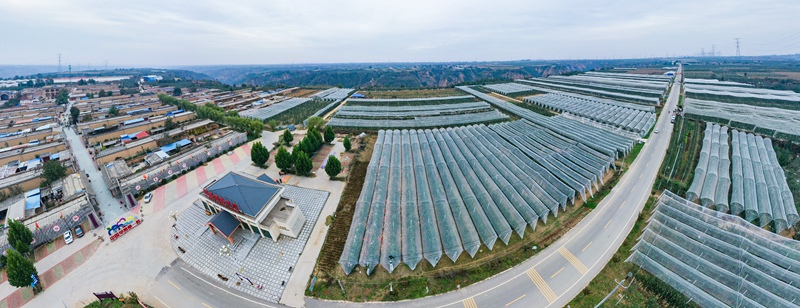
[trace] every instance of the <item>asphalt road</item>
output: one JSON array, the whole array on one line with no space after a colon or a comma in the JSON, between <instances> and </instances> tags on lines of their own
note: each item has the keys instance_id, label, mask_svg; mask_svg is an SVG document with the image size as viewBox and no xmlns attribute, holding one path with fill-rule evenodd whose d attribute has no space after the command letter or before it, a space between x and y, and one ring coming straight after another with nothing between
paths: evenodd
<instances>
[{"instance_id":1,"label":"asphalt road","mask_svg":"<svg viewBox=\"0 0 800 308\"><path fill-rule=\"evenodd\" d=\"M149 303L157 307L176 308L205 307L209 308L226 307L257 308L275 308L284 306L265 302L261 299L255 298L220 284L206 275L199 272L178 258L169 267L165 267L157 277L148 293L155 298L157 302Z\"/></svg>"},{"instance_id":2,"label":"asphalt road","mask_svg":"<svg viewBox=\"0 0 800 308\"><path fill-rule=\"evenodd\" d=\"M651 193L653 185L669 144L672 128L669 111L676 107L679 98L680 84L676 82L670 92L669 98L655 128L659 133L653 133L630 168L604 200L574 228L557 241L527 261L494 277L457 291L416 300L391 303L374 303L356 304L306 299L306 307L344 307L376 305L394 307L463 307L467 308L488 307L562 307L581 292L602 269L622 244Z\"/></svg>"}]
</instances>

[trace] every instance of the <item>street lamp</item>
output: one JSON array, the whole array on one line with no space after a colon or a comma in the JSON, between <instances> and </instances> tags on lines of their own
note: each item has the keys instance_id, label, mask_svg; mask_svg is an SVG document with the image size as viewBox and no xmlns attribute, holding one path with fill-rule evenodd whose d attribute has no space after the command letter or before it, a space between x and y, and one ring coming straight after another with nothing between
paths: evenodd
<instances>
[{"instance_id":1,"label":"street lamp","mask_svg":"<svg viewBox=\"0 0 800 308\"><path fill-rule=\"evenodd\" d=\"M175 221L177 221L177 217L179 213L176 211L172 211L168 214L169 216L169 217Z\"/></svg>"},{"instance_id":2,"label":"street lamp","mask_svg":"<svg viewBox=\"0 0 800 308\"><path fill-rule=\"evenodd\" d=\"M228 245L222 245L220 249L220 255L223 256L230 256L231 253L229 248Z\"/></svg>"}]
</instances>

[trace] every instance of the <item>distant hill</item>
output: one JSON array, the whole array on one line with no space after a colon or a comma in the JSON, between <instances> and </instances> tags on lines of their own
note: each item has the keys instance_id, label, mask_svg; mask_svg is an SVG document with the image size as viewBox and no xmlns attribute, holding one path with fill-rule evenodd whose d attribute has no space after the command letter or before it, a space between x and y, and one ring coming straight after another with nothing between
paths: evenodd
<instances>
[{"instance_id":1,"label":"distant hill","mask_svg":"<svg viewBox=\"0 0 800 308\"><path fill-rule=\"evenodd\" d=\"M450 63L370 63L348 64L311 64L289 65L231 66L200 66L184 68L205 74L227 84L235 84L287 86L330 85L361 88L391 88L448 87L459 84L471 83L488 80L506 80L518 78L537 77L593 69L606 63L591 61L579 61L560 63L524 61L510 62Z\"/></svg>"}]
</instances>

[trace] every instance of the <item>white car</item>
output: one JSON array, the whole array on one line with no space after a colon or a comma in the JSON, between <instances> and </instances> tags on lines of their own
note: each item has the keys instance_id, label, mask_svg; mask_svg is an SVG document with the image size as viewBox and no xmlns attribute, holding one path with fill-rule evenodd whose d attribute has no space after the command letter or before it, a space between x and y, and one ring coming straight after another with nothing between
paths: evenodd
<instances>
[{"instance_id":1,"label":"white car","mask_svg":"<svg viewBox=\"0 0 800 308\"><path fill-rule=\"evenodd\" d=\"M659 132L659 130L657 129L653 131L655 132L653 133L658 134Z\"/></svg>"},{"instance_id":2,"label":"white car","mask_svg":"<svg viewBox=\"0 0 800 308\"><path fill-rule=\"evenodd\" d=\"M152 191L151 193L147 193L144 198L144 202L147 203L149 203L151 201L152 197Z\"/></svg>"},{"instance_id":3,"label":"white car","mask_svg":"<svg viewBox=\"0 0 800 308\"><path fill-rule=\"evenodd\" d=\"M71 231L66 231L63 236L64 236L64 240L66 244L71 244L74 240L74 239L72 235Z\"/></svg>"}]
</instances>

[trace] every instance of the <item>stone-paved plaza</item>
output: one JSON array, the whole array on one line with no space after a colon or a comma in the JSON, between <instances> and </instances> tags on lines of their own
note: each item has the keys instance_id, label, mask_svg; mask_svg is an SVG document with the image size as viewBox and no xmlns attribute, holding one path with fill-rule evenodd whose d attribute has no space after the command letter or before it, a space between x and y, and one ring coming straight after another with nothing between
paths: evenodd
<instances>
[{"instance_id":1,"label":"stone-paved plaza","mask_svg":"<svg viewBox=\"0 0 800 308\"><path fill-rule=\"evenodd\" d=\"M223 283L229 287L272 302L278 302L291 275L293 269L306 243L330 192L285 185L283 196L292 199L306 217L306 221L297 239L281 236L276 243L272 239L253 236L250 232L240 228L236 230L233 236L235 244L231 246L229 241L220 235L216 235L205 225L211 217L206 215L203 206L191 205L177 215L177 220L173 229L172 246L180 258L200 271L217 281L224 281L220 276L227 278ZM230 254L221 254L222 245L230 246ZM256 285L261 285L263 289L258 289Z\"/></svg>"}]
</instances>

